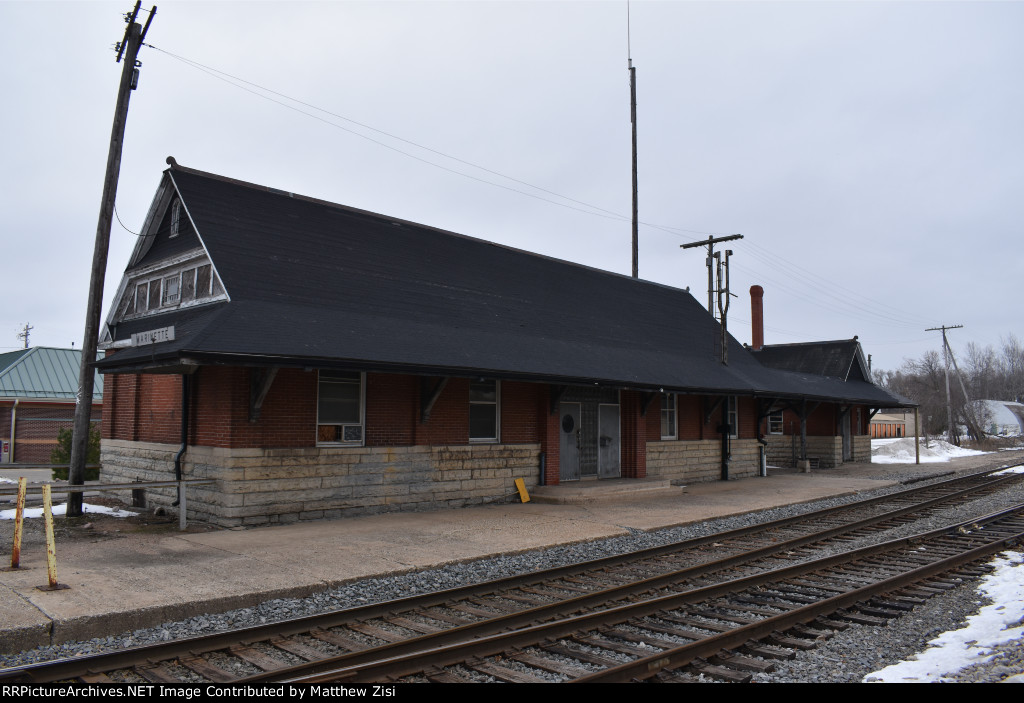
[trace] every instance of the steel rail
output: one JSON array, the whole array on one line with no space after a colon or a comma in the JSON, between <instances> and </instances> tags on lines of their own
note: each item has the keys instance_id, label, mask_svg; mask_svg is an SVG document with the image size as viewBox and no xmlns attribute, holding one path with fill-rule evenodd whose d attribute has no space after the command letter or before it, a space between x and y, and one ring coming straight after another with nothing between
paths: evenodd
<instances>
[{"instance_id":1,"label":"steel rail","mask_svg":"<svg viewBox=\"0 0 1024 703\"><path fill-rule=\"evenodd\" d=\"M474 657L494 656L513 648L525 647L637 618L807 574L867 557L895 551L942 537L964 537L966 533L986 537L977 527L1024 513L1024 503L1006 510L923 533L754 575L621 606L533 625L512 631L417 652L405 657L396 657L344 667L310 675L273 679L282 683L379 682L417 674L428 667L450 666ZM871 593L882 593L1002 550L1024 539L1024 530L1007 535L995 536L991 542L961 555L954 556L904 574L827 599L821 603L851 605ZM742 632L731 646L735 647L751 639L760 626L767 628L763 635L813 620L824 612L816 606L808 606L775 618L739 628L733 632ZM728 632L714 638L710 649L702 649L697 642L691 647L705 654L692 654L689 659L715 653L724 648ZM681 659L655 655L639 666L652 675L651 663L665 659L663 668L682 665L674 662ZM635 674L631 668L625 680L632 678Z\"/></svg>"},{"instance_id":2,"label":"steel rail","mask_svg":"<svg viewBox=\"0 0 1024 703\"><path fill-rule=\"evenodd\" d=\"M305 675L342 666L351 666L410 653L529 626L545 620L563 618L565 613L592 609L656 590L678 585L688 577L705 576L816 542L898 516L949 499L944 497L930 500L925 503L844 525L707 562L703 562L647 578L495 617L482 621L375 647L328 657L318 661L265 672L241 679L241 682L261 682L278 680L281 676Z\"/></svg>"},{"instance_id":3,"label":"steel rail","mask_svg":"<svg viewBox=\"0 0 1024 703\"><path fill-rule=\"evenodd\" d=\"M420 608L427 608L507 589L536 584L586 572L605 569L711 544L889 502L897 502L923 493L977 480L1006 467L1001 467L945 481L839 506L638 551L431 593L232 631L115 652L30 665L0 670L0 681L25 680L44 682L79 677L93 673L131 667L141 662L167 660L221 650L243 641L252 642L295 635ZM557 603L401 641L327 658L310 666L338 665L342 661L365 660L369 657L381 658L389 653L433 647L442 641L455 639L475 627L478 633L516 627L558 607ZM832 536L924 509L1019 479L1021 475L1009 475L890 512L827 529L824 534ZM702 563L647 579L632 589L643 591L701 571L718 570L749 560L750 553L739 553L720 560ZM622 586L561 601L589 608L616 593L624 598L629 586ZM816 533L777 543L771 547L755 550L759 555L787 550L823 539L822 534ZM285 674L301 665L266 671L265 678Z\"/></svg>"}]
</instances>

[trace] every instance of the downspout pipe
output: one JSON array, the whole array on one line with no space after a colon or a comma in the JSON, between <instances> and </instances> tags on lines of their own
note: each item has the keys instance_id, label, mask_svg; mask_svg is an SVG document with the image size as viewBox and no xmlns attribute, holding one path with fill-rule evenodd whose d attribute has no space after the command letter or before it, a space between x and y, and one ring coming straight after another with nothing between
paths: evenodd
<instances>
[{"instance_id":1,"label":"downspout pipe","mask_svg":"<svg viewBox=\"0 0 1024 703\"><path fill-rule=\"evenodd\" d=\"M17 409L20 401L20 399L15 399L12 407L11 414L10 445L8 457L8 462L13 464L15 460L15 444L16 422Z\"/></svg>"},{"instance_id":2,"label":"downspout pipe","mask_svg":"<svg viewBox=\"0 0 1024 703\"><path fill-rule=\"evenodd\" d=\"M175 480L179 482L178 492L178 496L171 506L178 506L181 501L181 494L182 488L180 482L182 480L181 465L181 459L187 449L189 417L189 401L190 379L189 375L185 374L181 374L181 446L175 457L174 464Z\"/></svg>"},{"instance_id":3,"label":"downspout pipe","mask_svg":"<svg viewBox=\"0 0 1024 703\"><path fill-rule=\"evenodd\" d=\"M729 399L726 398L722 405L721 440L721 480L725 481L729 481L729 467L731 458L730 443L730 438L732 430L729 424Z\"/></svg>"}]
</instances>

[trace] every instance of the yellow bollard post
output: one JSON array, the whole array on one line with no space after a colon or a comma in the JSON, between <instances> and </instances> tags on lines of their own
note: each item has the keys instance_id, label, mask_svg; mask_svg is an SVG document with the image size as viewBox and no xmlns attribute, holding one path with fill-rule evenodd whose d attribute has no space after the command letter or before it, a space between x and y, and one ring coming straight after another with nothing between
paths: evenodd
<instances>
[{"instance_id":1,"label":"yellow bollard post","mask_svg":"<svg viewBox=\"0 0 1024 703\"><path fill-rule=\"evenodd\" d=\"M55 542L53 524L51 493L51 488L50 484L44 484L42 488L43 498L44 516L46 540L48 583L48 587L39 587L48 590L56 590L61 588L57 580L55 548Z\"/></svg>"},{"instance_id":2,"label":"yellow bollard post","mask_svg":"<svg viewBox=\"0 0 1024 703\"><path fill-rule=\"evenodd\" d=\"M27 485L27 478L21 476L18 480L18 492L16 506L14 532L11 564L10 569L18 569L20 564L20 554L23 531L25 500Z\"/></svg>"},{"instance_id":3,"label":"yellow bollard post","mask_svg":"<svg viewBox=\"0 0 1024 703\"><path fill-rule=\"evenodd\" d=\"M514 483L515 483L517 489L522 503L526 503L530 501L530 497L526 488L524 480L521 478L517 478Z\"/></svg>"}]
</instances>

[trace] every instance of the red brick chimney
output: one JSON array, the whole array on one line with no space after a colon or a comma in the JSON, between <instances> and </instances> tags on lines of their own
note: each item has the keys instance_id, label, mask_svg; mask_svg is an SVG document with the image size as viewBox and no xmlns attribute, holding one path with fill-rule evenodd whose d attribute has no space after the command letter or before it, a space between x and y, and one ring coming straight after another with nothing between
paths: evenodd
<instances>
[{"instance_id":1,"label":"red brick chimney","mask_svg":"<svg viewBox=\"0 0 1024 703\"><path fill-rule=\"evenodd\" d=\"M763 306L763 297L764 291L762 287L758 285L754 285L750 287L751 305L752 343L752 350L760 350L764 345Z\"/></svg>"}]
</instances>

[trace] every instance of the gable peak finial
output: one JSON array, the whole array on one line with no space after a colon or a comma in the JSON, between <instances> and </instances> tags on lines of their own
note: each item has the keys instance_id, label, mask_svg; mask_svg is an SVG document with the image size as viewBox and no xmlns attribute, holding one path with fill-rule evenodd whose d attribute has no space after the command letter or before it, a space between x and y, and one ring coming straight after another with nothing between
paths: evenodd
<instances>
[{"instance_id":1,"label":"gable peak finial","mask_svg":"<svg viewBox=\"0 0 1024 703\"><path fill-rule=\"evenodd\" d=\"M173 168L178 166L177 162L173 156L168 156L166 159L166 163Z\"/></svg>"}]
</instances>

